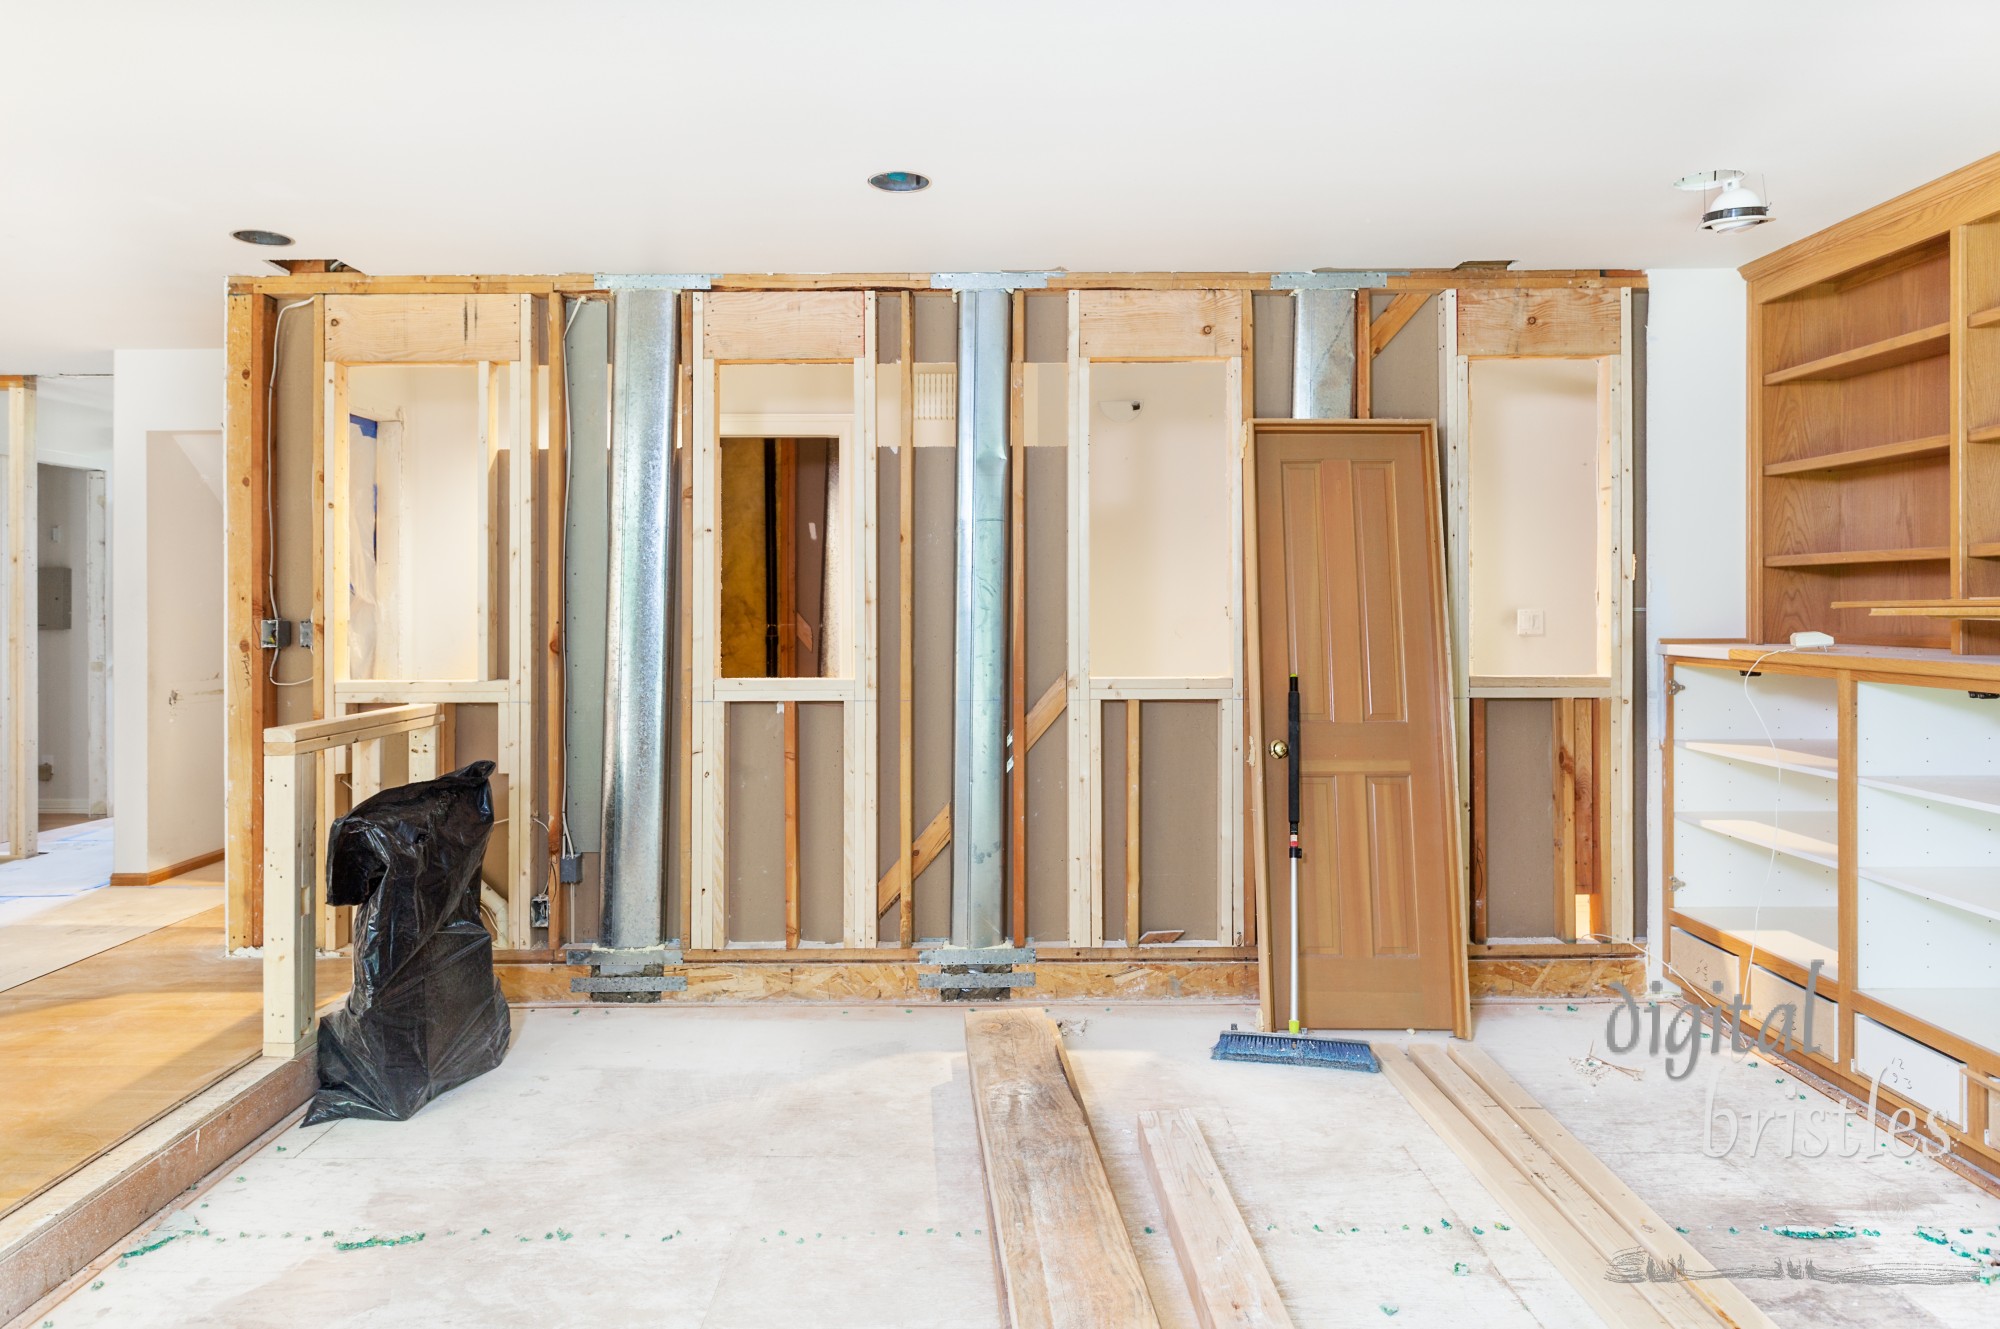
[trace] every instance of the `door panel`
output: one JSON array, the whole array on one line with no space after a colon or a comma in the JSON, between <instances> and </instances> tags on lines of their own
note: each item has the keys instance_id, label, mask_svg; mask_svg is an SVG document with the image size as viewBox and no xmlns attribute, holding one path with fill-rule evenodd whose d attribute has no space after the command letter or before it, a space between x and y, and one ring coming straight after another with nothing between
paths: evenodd
<instances>
[{"instance_id":1,"label":"door panel","mask_svg":"<svg viewBox=\"0 0 2000 1329\"><path fill-rule=\"evenodd\" d=\"M1257 445L1265 733L1283 735L1289 674L1297 670L1301 694L1301 844L1302 1022L1312 1028L1463 1028L1465 1013L1447 670L1444 654L1441 549L1431 431L1427 428L1359 424L1259 434ZM1265 753L1271 878L1269 920L1274 993L1288 993L1290 955L1285 764Z\"/></svg>"}]
</instances>

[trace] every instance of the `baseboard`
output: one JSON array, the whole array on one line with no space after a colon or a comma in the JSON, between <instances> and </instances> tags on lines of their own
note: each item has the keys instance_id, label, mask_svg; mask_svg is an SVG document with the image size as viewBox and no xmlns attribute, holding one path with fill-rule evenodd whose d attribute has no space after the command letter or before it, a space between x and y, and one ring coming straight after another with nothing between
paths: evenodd
<instances>
[{"instance_id":1,"label":"baseboard","mask_svg":"<svg viewBox=\"0 0 2000 1329\"><path fill-rule=\"evenodd\" d=\"M60 799L40 797L35 804L39 812L67 815L82 815L89 811L90 805L88 799Z\"/></svg>"},{"instance_id":2,"label":"baseboard","mask_svg":"<svg viewBox=\"0 0 2000 1329\"><path fill-rule=\"evenodd\" d=\"M112 873L108 882L113 886L145 886L156 885L196 869L222 861L226 851L220 849L161 868L141 873Z\"/></svg>"}]
</instances>

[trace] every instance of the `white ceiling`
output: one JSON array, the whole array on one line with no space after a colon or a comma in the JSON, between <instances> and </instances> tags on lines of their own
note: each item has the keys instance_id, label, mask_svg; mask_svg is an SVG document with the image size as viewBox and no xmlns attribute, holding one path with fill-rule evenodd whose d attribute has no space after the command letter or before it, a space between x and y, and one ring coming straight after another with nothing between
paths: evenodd
<instances>
[{"instance_id":1,"label":"white ceiling","mask_svg":"<svg viewBox=\"0 0 2000 1329\"><path fill-rule=\"evenodd\" d=\"M1992 75L2000 6L1982 0L1397 0L1261 3L1254 0L1015 0L926 4L816 0L515 0L65 2L8 5L0 120L0 373L107 368L109 348L218 346L223 276L270 270L228 231L266 226L298 237L290 256L341 258L370 273L743 270L838 271L1017 268L1242 270L1446 265L1487 257L1546 267L1731 266L2000 148ZM1668 187L1683 172L1733 166L1766 176L1780 221L1735 238L1696 232L1697 199ZM888 167L922 170L937 184L916 196L882 196L861 181Z\"/></svg>"}]
</instances>

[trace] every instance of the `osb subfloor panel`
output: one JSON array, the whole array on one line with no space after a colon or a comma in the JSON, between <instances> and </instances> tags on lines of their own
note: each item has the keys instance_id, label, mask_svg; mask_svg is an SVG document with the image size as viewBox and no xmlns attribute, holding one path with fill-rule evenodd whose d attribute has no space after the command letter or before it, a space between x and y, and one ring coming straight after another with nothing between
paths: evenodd
<instances>
[{"instance_id":1,"label":"osb subfloor panel","mask_svg":"<svg viewBox=\"0 0 2000 1329\"><path fill-rule=\"evenodd\" d=\"M403 1124L347 1122L287 1133L177 1210L46 1317L55 1325L256 1327L553 1324L604 1326L996 1326L1001 1324L957 1009L790 1007L525 1011L509 1061ZM1249 1008L1174 1008L1056 1004L1113 1184L1164 1325L1191 1326L1193 1315L1136 1150L1137 1112L1190 1106L1299 1325L1598 1326L1599 1320L1383 1077L1341 1071L1213 1063L1206 1056L1220 1026L1252 1023ZM1916 1228L1994 1247L2000 1204L1924 1162L1705 1158L1700 1136L1709 1065L1679 1083L1648 1062L1643 1080L1589 1077L1570 1062L1601 1040L1607 1006L1523 1005L1479 1010L1478 1040L1708 1257L1746 1262L1784 1255L1847 1269L1869 1260L1966 1270L1972 1263L1914 1235ZM1990 1325L2000 1308L2000 1287L1886 1287L1738 1280L1784 1326ZM1722 1068L1721 1101L1768 1112L1816 1095L1747 1057ZM1790 1241L1762 1227L1865 1222L1880 1238Z\"/></svg>"},{"instance_id":2,"label":"osb subfloor panel","mask_svg":"<svg viewBox=\"0 0 2000 1329\"><path fill-rule=\"evenodd\" d=\"M0 1211L4 1213L259 1053L261 1045L261 963L223 956L223 911L219 906L0 993ZM346 992L350 970L347 960L326 960L318 966L321 997Z\"/></svg>"}]
</instances>

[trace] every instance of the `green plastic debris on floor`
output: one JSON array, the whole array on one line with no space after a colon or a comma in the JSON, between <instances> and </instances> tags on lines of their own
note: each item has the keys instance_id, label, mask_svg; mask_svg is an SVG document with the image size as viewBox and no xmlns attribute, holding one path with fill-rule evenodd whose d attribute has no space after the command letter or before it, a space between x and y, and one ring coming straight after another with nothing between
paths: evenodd
<instances>
[{"instance_id":1,"label":"green plastic debris on floor","mask_svg":"<svg viewBox=\"0 0 2000 1329\"><path fill-rule=\"evenodd\" d=\"M1852 1228L1842 1225L1820 1228L1784 1225L1773 1229L1777 1236L1798 1240L1832 1240L1853 1238L1859 1234Z\"/></svg>"},{"instance_id":2,"label":"green plastic debris on floor","mask_svg":"<svg viewBox=\"0 0 2000 1329\"><path fill-rule=\"evenodd\" d=\"M392 1238L374 1236L353 1242L339 1241L334 1242L336 1251L347 1251L383 1247L396 1247L418 1243L424 1239L425 1233L414 1233Z\"/></svg>"}]
</instances>

